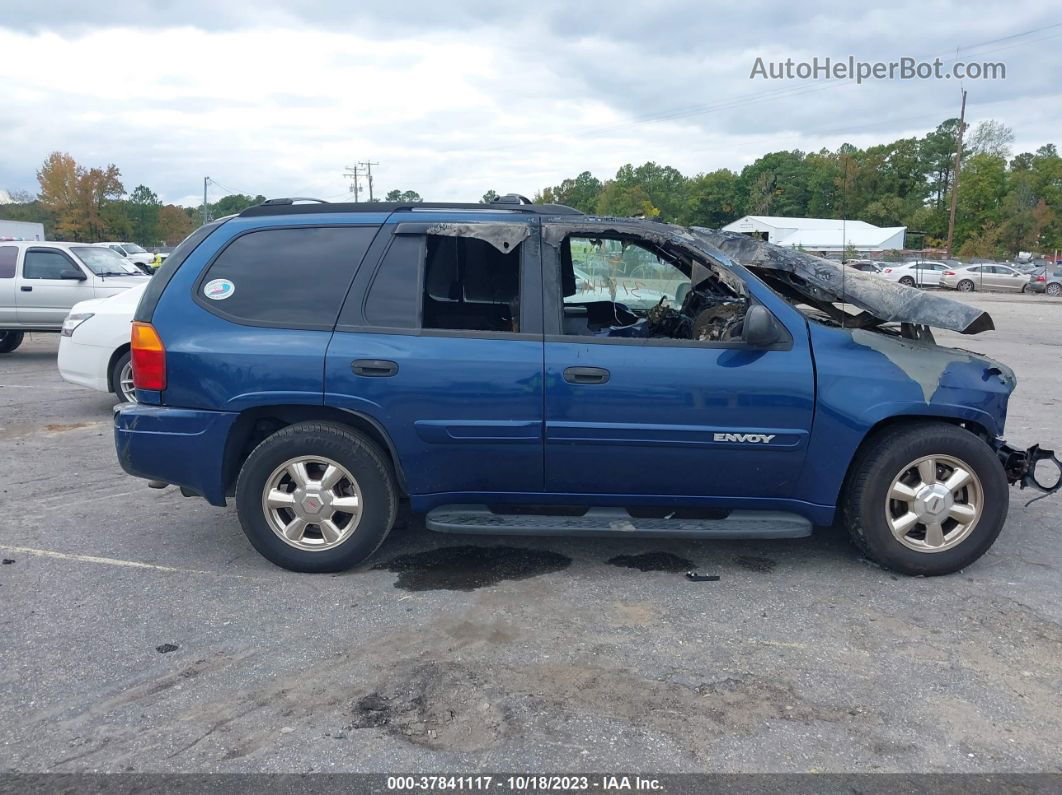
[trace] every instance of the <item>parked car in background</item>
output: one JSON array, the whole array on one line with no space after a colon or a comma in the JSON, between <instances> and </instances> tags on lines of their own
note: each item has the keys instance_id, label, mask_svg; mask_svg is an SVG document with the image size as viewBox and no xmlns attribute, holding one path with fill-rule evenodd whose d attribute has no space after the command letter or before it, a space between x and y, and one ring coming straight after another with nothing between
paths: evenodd
<instances>
[{"instance_id":1,"label":"parked car in background","mask_svg":"<svg viewBox=\"0 0 1062 795\"><path fill-rule=\"evenodd\" d=\"M939 286L941 274L950 267L945 263L938 261L921 261L886 265L879 274L883 278L909 286L935 287Z\"/></svg>"},{"instance_id":2,"label":"parked car in background","mask_svg":"<svg viewBox=\"0 0 1062 795\"><path fill-rule=\"evenodd\" d=\"M852 260L845 263L848 266L861 271L871 273L881 273L887 265L886 263L868 260Z\"/></svg>"},{"instance_id":3,"label":"parked car in background","mask_svg":"<svg viewBox=\"0 0 1062 795\"><path fill-rule=\"evenodd\" d=\"M142 272L112 251L89 244L58 242L17 241L0 243L0 353L9 353L20 346L25 331L59 332L71 308L83 300L106 297L144 283L147 279Z\"/></svg>"},{"instance_id":4,"label":"parked car in background","mask_svg":"<svg viewBox=\"0 0 1062 795\"><path fill-rule=\"evenodd\" d=\"M136 402L131 363L130 344L132 318L147 281L142 284L111 297L80 302L71 309L62 326L58 355L58 367L61 377L69 382L101 391L114 393L119 400L125 402Z\"/></svg>"},{"instance_id":5,"label":"parked car in background","mask_svg":"<svg viewBox=\"0 0 1062 795\"><path fill-rule=\"evenodd\" d=\"M1051 296L1062 296L1062 265L1048 266L1039 268L1029 275L1027 291L1037 293L1045 293Z\"/></svg>"},{"instance_id":6,"label":"parked car in background","mask_svg":"<svg viewBox=\"0 0 1062 795\"><path fill-rule=\"evenodd\" d=\"M154 265L156 256L137 244L126 242L102 242L95 245L108 248L129 261L142 271L150 275L158 265Z\"/></svg>"},{"instance_id":7,"label":"parked car in background","mask_svg":"<svg viewBox=\"0 0 1062 795\"><path fill-rule=\"evenodd\" d=\"M940 279L940 286L964 292L971 292L977 290L999 290L1024 291L1029 283L1029 276L1009 266L996 264L976 264L944 271Z\"/></svg>"}]
</instances>

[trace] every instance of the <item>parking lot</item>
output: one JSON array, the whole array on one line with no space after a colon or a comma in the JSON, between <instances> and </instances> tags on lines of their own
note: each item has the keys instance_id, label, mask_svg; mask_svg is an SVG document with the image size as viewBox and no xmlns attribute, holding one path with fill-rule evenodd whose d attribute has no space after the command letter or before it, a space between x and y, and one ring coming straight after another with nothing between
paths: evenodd
<instances>
[{"instance_id":1,"label":"parking lot","mask_svg":"<svg viewBox=\"0 0 1062 795\"><path fill-rule=\"evenodd\" d=\"M535 539L443 536L407 515L367 566L339 575L300 575L275 568L250 548L232 509L217 509L170 488L153 491L118 468L111 435L111 396L67 385L55 371L56 335L33 335L17 352L0 358L0 606L0 769L27 771L592 771L1061 771L1057 742L1062 733L1062 494L1025 506L1036 493L1011 491L1010 518L998 543L978 564L957 575L932 579L901 578L862 560L843 534L824 529L805 540L740 542ZM1062 301L1039 296L974 294L964 299L992 312L998 330L969 338L939 331L937 340L985 353L1011 366L1019 378L1006 433L1014 445L1062 445ZM717 582L689 582L683 575L688 568L720 576Z\"/></svg>"}]
</instances>

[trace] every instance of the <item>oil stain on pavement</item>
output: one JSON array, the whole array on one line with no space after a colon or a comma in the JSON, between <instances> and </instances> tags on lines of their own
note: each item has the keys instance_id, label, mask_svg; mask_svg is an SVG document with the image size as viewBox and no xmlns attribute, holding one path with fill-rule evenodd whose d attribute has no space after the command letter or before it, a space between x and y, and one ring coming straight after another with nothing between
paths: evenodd
<instances>
[{"instance_id":1,"label":"oil stain on pavement","mask_svg":"<svg viewBox=\"0 0 1062 795\"><path fill-rule=\"evenodd\" d=\"M500 546L488 546L482 547L466 545L441 548L401 555L372 567L400 574L394 587L410 591L444 590L459 591L470 591L495 585L503 581L526 579L562 570L571 565L572 559L564 555L546 550Z\"/></svg>"}]
</instances>

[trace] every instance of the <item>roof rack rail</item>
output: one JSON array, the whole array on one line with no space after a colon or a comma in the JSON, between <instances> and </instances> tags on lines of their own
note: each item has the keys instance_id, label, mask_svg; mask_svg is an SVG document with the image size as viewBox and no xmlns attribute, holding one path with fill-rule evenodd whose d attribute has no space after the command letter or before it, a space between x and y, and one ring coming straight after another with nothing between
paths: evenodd
<instances>
[{"instance_id":1,"label":"roof rack rail","mask_svg":"<svg viewBox=\"0 0 1062 795\"><path fill-rule=\"evenodd\" d=\"M302 197L270 199L260 204L245 209L239 213L239 217L249 217L294 214L347 213L365 213L388 214L394 212L425 211L451 211L510 212L540 215L584 215L581 211L564 205L552 204L533 204L525 197L514 194L509 194L489 203L425 202L404 202L396 203L382 202L336 203ZM310 204L294 204L299 201L314 202Z\"/></svg>"},{"instance_id":2,"label":"roof rack rail","mask_svg":"<svg viewBox=\"0 0 1062 795\"><path fill-rule=\"evenodd\" d=\"M327 204L327 200L311 197L287 197L285 198L275 198L264 201L261 206L289 206L299 201L313 202L318 203Z\"/></svg>"}]
</instances>

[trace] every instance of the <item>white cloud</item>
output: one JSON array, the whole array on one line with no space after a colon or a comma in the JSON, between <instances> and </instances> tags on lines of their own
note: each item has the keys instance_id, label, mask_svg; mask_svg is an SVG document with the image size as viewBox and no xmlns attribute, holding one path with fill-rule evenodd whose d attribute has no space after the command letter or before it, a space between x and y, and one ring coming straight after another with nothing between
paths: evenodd
<instances>
[{"instance_id":1,"label":"white cloud","mask_svg":"<svg viewBox=\"0 0 1062 795\"><path fill-rule=\"evenodd\" d=\"M769 150L834 148L846 140L861 146L925 132L958 109L958 86L949 81L834 85L749 81L753 59L845 55L871 59L955 53L955 48L1039 28L1040 32L959 53L1008 63L1007 81L970 83L969 118L997 118L1016 129L1016 152L1055 140L1059 101L1056 29L1048 29L1051 6L1035 2L973 8L944 2L897 2L889 11L834 8L809 14L803 7L759 3L709 13L701 3L509 5L411 3L370 9L324 1L301 5L298 17L286 5L269 3L188 3L53 4L49 13L16 1L0 29L0 187L33 190L35 169L51 150L68 151L83 164L118 163L127 189L147 183L166 200L197 204L204 174L233 190L270 195L343 195L343 167L356 160L377 160L376 189L411 188L434 200L474 200L488 188L529 193L586 169L607 177L622 163L658 160L690 173L724 167L739 168Z\"/></svg>"}]
</instances>

